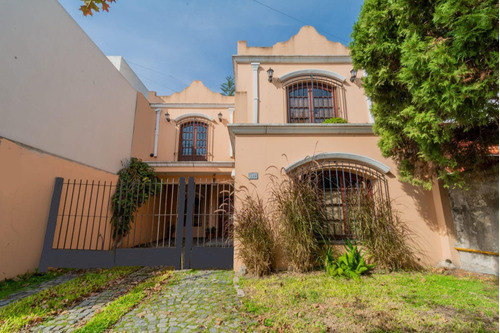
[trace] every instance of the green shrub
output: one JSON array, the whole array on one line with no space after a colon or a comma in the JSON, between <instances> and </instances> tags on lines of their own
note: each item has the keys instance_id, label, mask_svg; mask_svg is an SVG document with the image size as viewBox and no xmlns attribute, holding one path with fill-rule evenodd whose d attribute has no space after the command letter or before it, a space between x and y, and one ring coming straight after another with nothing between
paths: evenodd
<instances>
[{"instance_id":1,"label":"green shrub","mask_svg":"<svg viewBox=\"0 0 500 333\"><path fill-rule=\"evenodd\" d=\"M327 275L334 277L335 276L341 276L358 279L362 274L366 274L374 268L375 264L367 264L361 251L361 248L359 249L348 240L346 240L345 251L342 255L335 259L330 250L327 251L325 262L325 268Z\"/></svg>"},{"instance_id":2,"label":"green shrub","mask_svg":"<svg viewBox=\"0 0 500 333\"><path fill-rule=\"evenodd\" d=\"M266 275L272 272L275 264L275 243L273 233L269 216L264 207L263 201L257 196L253 196L246 194L245 198L241 201L241 207L235 213L235 224L234 231L235 235L238 240L237 246L238 254L250 273L259 276Z\"/></svg>"},{"instance_id":3,"label":"green shrub","mask_svg":"<svg viewBox=\"0 0 500 333\"><path fill-rule=\"evenodd\" d=\"M124 237L129 233L135 212L148 200L151 195L159 190L160 185L159 180L153 168L139 159L132 157L127 165L118 172L119 177L116 190L112 197L112 210L113 214L111 220L114 228L113 237L119 239Z\"/></svg>"},{"instance_id":4,"label":"green shrub","mask_svg":"<svg viewBox=\"0 0 500 333\"><path fill-rule=\"evenodd\" d=\"M326 119L326 120L322 122L325 123L331 123L335 124L342 123L349 123L344 118L338 117L331 117L333 118Z\"/></svg>"}]
</instances>

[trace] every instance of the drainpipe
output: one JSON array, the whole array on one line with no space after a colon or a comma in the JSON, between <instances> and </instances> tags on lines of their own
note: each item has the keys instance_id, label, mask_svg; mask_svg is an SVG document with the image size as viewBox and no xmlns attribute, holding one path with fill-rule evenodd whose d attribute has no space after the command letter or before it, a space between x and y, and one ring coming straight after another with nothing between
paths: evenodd
<instances>
[{"instance_id":1,"label":"drainpipe","mask_svg":"<svg viewBox=\"0 0 500 333\"><path fill-rule=\"evenodd\" d=\"M258 109L259 96L258 95L258 69L260 65L260 63L251 63L251 65L253 69L253 81L254 85L253 89L254 91L254 123L258 123L259 110Z\"/></svg>"},{"instance_id":2,"label":"drainpipe","mask_svg":"<svg viewBox=\"0 0 500 333\"><path fill-rule=\"evenodd\" d=\"M158 146L159 128L159 124L161 112L161 108L157 108L156 110L155 108L156 114L156 120L155 131L154 150L154 156L156 159L158 151Z\"/></svg>"},{"instance_id":3,"label":"drainpipe","mask_svg":"<svg viewBox=\"0 0 500 333\"><path fill-rule=\"evenodd\" d=\"M229 109L229 123L231 124L233 123L234 107L230 108ZM233 149L231 141L230 144L230 157L233 157Z\"/></svg>"}]
</instances>

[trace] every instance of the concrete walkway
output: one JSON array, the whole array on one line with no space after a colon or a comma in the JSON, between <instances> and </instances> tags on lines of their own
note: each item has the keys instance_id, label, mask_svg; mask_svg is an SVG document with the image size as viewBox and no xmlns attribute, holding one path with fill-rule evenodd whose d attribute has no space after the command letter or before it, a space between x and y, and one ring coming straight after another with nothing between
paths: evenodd
<instances>
[{"instance_id":1,"label":"concrete walkway","mask_svg":"<svg viewBox=\"0 0 500 333\"><path fill-rule=\"evenodd\" d=\"M175 273L176 277L174 284L170 284L161 292L124 316L111 330L115 332L245 332L247 327L238 312L239 301L233 286L232 271L186 271Z\"/></svg>"},{"instance_id":2,"label":"concrete walkway","mask_svg":"<svg viewBox=\"0 0 500 333\"><path fill-rule=\"evenodd\" d=\"M116 332L248 332L248 321L238 312L241 305L234 283L232 271L195 271L187 270L173 272L173 278L152 296L146 299L135 308L126 314L112 327L107 331ZM114 300L128 292L131 284L137 284L154 275L162 267L143 267L124 277L122 281L108 289L91 295L72 308L67 309L56 316L29 328L29 332L71 332L83 325L105 306ZM77 274L67 274L50 281L45 282L33 288L14 294L3 300L0 304L5 305L75 278Z\"/></svg>"},{"instance_id":3,"label":"concrete walkway","mask_svg":"<svg viewBox=\"0 0 500 333\"><path fill-rule=\"evenodd\" d=\"M30 331L33 332L55 333L60 332L71 332L75 330L77 326L83 324L89 320L93 315L107 304L126 293L128 290L128 286L133 283L137 284L150 277L152 273L158 270L158 267L144 267L126 276L121 283L99 293L97 293L85 299L77 305L70 309L62 312L62 313L50 320L44 322L37 326L32 327Z\"/></svg>"}]
</instances>

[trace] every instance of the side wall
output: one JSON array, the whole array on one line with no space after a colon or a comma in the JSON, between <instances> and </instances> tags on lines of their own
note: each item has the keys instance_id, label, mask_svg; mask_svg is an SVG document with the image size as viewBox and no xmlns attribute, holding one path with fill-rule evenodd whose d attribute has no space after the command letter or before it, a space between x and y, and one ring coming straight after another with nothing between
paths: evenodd
<instances>
[{"instance_id":1,"label":"side wall","mask_svg":"<svg viewBox=\"0 0 500 333\"><path fill-rule=\"evenodd\" d=\"M56 177L62 177L66 179L91 179L116 182L116 175L99 170L44 153L32 148L11 141L0 137L0 185L0 226L1 230L0 235L0 281L28 271L32 271L38 266L43 245L51 198Z\"/></svg>"},{"instance_id":2,"label":"side wall","mask_svg":"<svg viewBox=\"0 0 500 333\"><path fill-rule=\"evenodd\" d=\"M154 150L155 129L156 117L156 113L150 106L148 101L145 97L138 93L135 118L133 142L131 152L131 156L139 158L145 161L152 159L150 155ZM164 116L159 122L166 122Z\"/></svg>"},{"instance_id":3,"label":"side wall","mask_svg":"<svg viewBox=\"0 0 500 333\"><path fill-rule=\"evenodd\" d=\"M499 196L499 184L498 171L494 169L485 175L483 179L471 179L468 181L469 189L468 191L457 189L450 190L450 200L457 237L456 247L465 249L484 251L498 253L499 249L499 212L498 208ZM499 260L498 255L494 255L470 252L466 251L459 251L462 268L472 271L498 275L499 271Z\"/></svg>"},{"instance_id":4,"label":"side wall","mask_svg":"<svg viewBox=\"0 0 500 333\"><path fill-rule=\"evenodd\" d=\"M111 172L117 172L121 167L120 161L130 155L136 99L136 92L125 79L56 0L4 1L0 15L0 38L1 42L0 69L0 136L78 162Z\"/></svg>"}]
</instances>

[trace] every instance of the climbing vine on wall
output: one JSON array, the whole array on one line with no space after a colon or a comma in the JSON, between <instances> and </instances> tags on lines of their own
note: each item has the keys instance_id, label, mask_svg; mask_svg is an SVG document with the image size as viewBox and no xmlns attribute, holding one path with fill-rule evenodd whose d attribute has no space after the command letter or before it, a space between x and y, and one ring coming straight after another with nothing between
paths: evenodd
<instances>
[{"instance_id":1,"label":"climbing vine on wall","mask_svg":"<svg viewBox=\"0 0 500 333\"><path fill-rule=\"evenodd\" d=\"M146 163L136 158L131 158L129 162L117 173L119 177L116 191L112 197L112 211L113 213L111 221L114 227L113 236L116 239L121 239L129 233L133 222L134 214L149 198L153 194L158 191L160 186L158 177L153 168Z\"/></svg>"}]
</instances>

